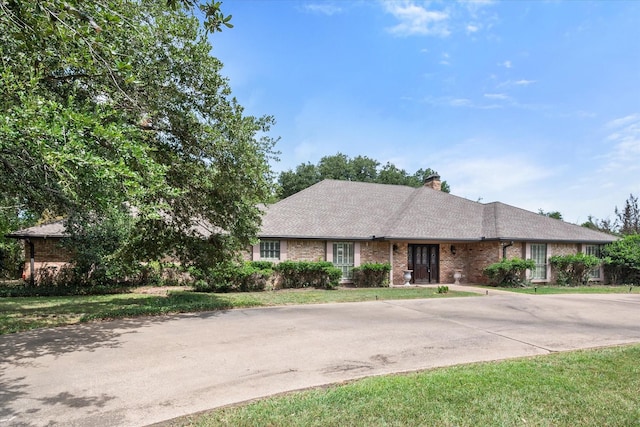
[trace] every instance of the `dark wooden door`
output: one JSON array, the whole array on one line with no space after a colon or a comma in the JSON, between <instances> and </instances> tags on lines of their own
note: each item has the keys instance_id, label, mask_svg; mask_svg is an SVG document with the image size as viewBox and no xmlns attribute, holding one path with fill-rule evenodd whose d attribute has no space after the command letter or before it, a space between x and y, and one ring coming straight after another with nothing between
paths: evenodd
<instances>
[{"instance_id":1,"label":"dark wooden door","mask_svg":"<svg viewBox=\"0 0 640 427\"><path fill-rule=\"evenodd\" d=\"M408 250L408 269L413 270L412 283L439 283L439 245L409 245Z\"/></svg>"}]
</instances>

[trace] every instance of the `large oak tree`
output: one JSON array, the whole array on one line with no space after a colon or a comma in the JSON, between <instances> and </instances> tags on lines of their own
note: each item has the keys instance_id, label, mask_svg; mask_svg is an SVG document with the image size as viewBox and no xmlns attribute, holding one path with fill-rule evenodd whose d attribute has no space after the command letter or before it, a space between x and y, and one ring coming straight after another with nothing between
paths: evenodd
<instances>
[{"instance_id":1,"label":"large oak tree","mask_svg":"<svg viewBox=\"0 0 640 427\"><path fill-rule=\"evenodd\" d=\"M49 211L68 218L81 218L73 224L80 229L120 211L134 212L132 234L126 243L136 259L154 259L170 253L179 256L184 262L206 264L222 259L239 248L246 247L258 230L260 218L259 206L272 194L272 178L268 161L273 155L274 140L267 136L273 118L248 116L232 96L227 80L221 76L222 63L211 54L210 36L224 27L230 27L229 18L222 15L219 2L198 7L193 0L36 0L30 1L0 0L0 190L4 199L35 212Z\"/></svg>"}]
</instances>

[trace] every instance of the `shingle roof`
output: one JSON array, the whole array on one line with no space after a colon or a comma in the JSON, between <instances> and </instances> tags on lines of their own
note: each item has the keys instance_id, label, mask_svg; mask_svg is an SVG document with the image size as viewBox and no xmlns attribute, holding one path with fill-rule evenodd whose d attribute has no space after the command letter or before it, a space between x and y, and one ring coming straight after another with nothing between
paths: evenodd
<instances>
[{"instance_id":1,"label":"shingle roof","mask_svg":"<svg viewBox=\"0 0 640 427\"><path fill-rule=\"evenodd\" d=\"M484 204L425 187L415 188L403 186L331 180L325 180L268 207L264 216L260 236L265 238L368 239L376 238L426 240L475 241L486 239L599 243L606 243L616 240L614 236L558 220L498 202Z\"/></svg>"},{"instance_id":2,"label":"shingle roof","mask_svg":"<svg viewBox=\"0 0 640 427\"><path fill-rule=\"evenodd\" d=\"M16 238L27 238L31 237L50 238L57 238L64 237L68 235L65 231L63 220L60 220L43 224L16 231L7 235L7 237Z\"/></svg>"}]
</instances>

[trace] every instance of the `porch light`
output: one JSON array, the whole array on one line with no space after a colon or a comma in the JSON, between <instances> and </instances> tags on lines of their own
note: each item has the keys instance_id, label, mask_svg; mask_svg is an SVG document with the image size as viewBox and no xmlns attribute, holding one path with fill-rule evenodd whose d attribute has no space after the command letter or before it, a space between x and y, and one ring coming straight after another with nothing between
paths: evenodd
<instances>
[{"instance_id":1,"label":"porch light","mask_svg":"<svg viewBox=\"0 0 640 427\"><path fill-rule=\"evenodd\" d=\"M456 255L456 253L457 251L455 246L453 245L450 246L450 251L452 255Z\"/></svg>"}]
</instances>

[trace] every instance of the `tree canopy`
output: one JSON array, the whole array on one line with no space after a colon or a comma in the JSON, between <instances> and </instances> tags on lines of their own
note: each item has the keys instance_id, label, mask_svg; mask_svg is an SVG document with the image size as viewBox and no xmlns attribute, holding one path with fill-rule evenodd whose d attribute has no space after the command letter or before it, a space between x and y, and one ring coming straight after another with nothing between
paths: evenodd
<instances>
[{"instance_id":1,"label":"tree canopy","mask_svg":"<svg viewBox=\"0 0 640 427\"><path fill-rule=\"evenodd\" d=\"M260 213L258 206L271 196L273 178L268 162L273 156L274 140L267 135L273 118L246 116L220 73L223 64L211 54L210 33L232 25L216 3L199 6L205 21L200 23L195 0L42 0L28 1L8 0L0 3L0 191L5 200L34 212L50 211L69 218L80 218L77 224L91 225L116 211L132 212L135 225L128 243L137 257L156 258L171 253L186 262L211 262L247 245L259 229ZM203 239L213 240L215 244L203 245Z\"/></svg>"},{"instance_id":2,"label":"tree canopy","mask_svg":"<svg viewBox=\"0 0 640 427\"><path fill-rule=\"evenodd\" d=\"M621 210L616 206L614 210L616 217L612 220L608 218L601 220L589 215L588 220L582 226L593 229L624 236L640 234L640 209L637 196L636 198L632 193L625 202L624 206Z\"/></svg>"},{"instance_id":3,"label":"tree canopy","mask_svg":"<svg viewBox=\"0 0 640 427\"><path fill-rule=\"evenodd\" d=\"M388 162L383 165L379 162L366 156L358 156L351 158L344 154L339 153L321 158L317 165L309 163L302 163L293 170L282 171L278 178L278 197L285 198L325 179L329 179L401 185L419 187L424 184L424 179L436 172L430 169L420 169L413 174L409 174L404 169L400 169ZM443 180L442 185L442 192L450 192L449 185Z\"/></svg>"}]
</instances>

